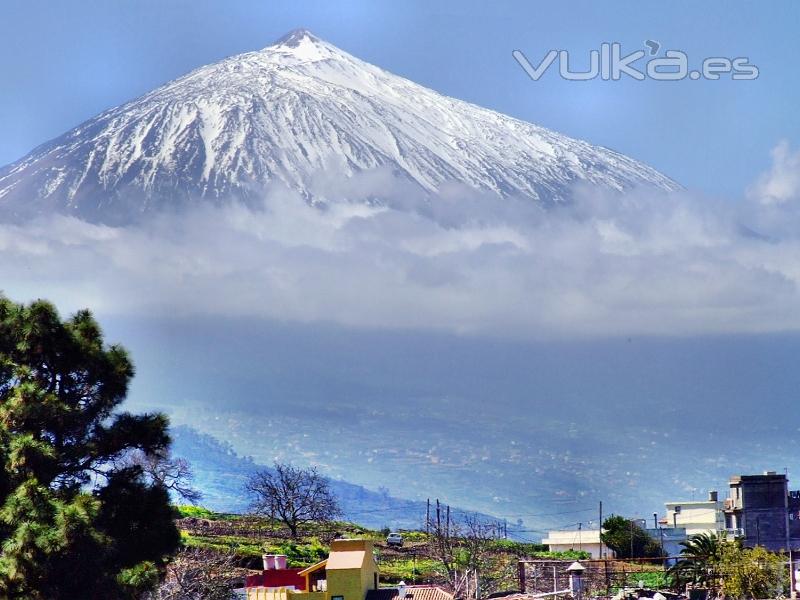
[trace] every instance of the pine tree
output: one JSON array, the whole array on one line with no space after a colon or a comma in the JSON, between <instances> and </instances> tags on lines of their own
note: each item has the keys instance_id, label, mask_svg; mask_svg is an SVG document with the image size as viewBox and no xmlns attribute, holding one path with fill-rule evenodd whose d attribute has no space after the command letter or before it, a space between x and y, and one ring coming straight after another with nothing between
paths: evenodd
<instances>
[{"instance_id":1,"label":"pine tree","mask_svg":"<svg viewBox=\"0 0 800 600\"><path fill-rule=\"evenodd\" d=\"M119 411L135 369L122 346L105 346L100 328L88 310L62 321L53 305L40 300L23 306L0 296L0 597L56 600L69 598L94 599L130 598L156 583L167 559L180 543L165 487L147 478L141 469L123 460L132 450L161 455L169 449L168 420L161 414L136 415Z\"/></svg>"}]
</instances>

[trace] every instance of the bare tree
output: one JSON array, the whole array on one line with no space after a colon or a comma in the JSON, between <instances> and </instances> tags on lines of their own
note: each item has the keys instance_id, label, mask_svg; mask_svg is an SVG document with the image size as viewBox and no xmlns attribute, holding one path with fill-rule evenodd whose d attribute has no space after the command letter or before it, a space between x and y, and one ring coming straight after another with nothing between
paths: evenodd
<instances>
[{"instance_id":1,"label":"bare tree","mask_svg":"<svg viewBox=\"0 0 800 600\"><path fill-rule=\"evenodd\" d=\"M464 515L458 520L450 520L449 511L443 517L437 504L436 513L430 517L429 524L431 554L442 563L444 576L456 597L469 598L480 598L491 592L492 580L486 575L492 570L490 546L496 531L496 525L482 519L476 515Z\"/></svg>"},{"instance_id":2,"label":"bare tree","mask_svg":"<svg viewBox=\"0 0 800 600\"><path fill-rule=\"evenodd\" d=\"M458 545L459 527L455 524L450 523L449 514L445 519L442 515L438 499L435 514L430 514L428 525L429 535L430 553L442 564L444 577L456 597L461 597L464 586L464 580L460 571L456 554Z\"/></svg>"},{"instance_id":3,"label":"bare tree","mask_svg":"<svg viewBox=\"0 0 800 600\"><path fill-rule=\"evenodd\" d=\"M320 475L314 467L303 469L276 462L273 469L258 471L251 476L245 485L246 490L252 498L251 509L258 514L267 515L284 523L289 529L293 538L297 538L299 525L309 522L327 522L341 514L337 499L330 489L327 479Z\"/></svg>"},{"instance_id":4,"label":"bare tree","mask_svg":"<svg viewBox=\"0 0 800 600\"><path fill-rule=\"evenodd\" d=\"M469 597L479 598L484 597L491 591L496 591L489 589L494 579L488 576L494 570L492 562L491 544L495 538L497 530L497 523L487 521L476 515L465 515L463 520L464 524L464 547L466 551L466 563L471 579L468 578L468 585L465 595Z\"/></svg>"},{"instance_id":5,"label":"bare tree","mask_svg":"<svg viewBox=\"0 0 800 600\"><path fill-rule=\"evenodd\" d=\"M202 494L196 489L192 487L193 475L190 464L186 459L169 455L145 453L138 450L127 454L123 460L127 466L135 466L141 468L145 475L155 482L159 483L168 490L176 494L185 501L194 504L202 499Z\"/></svg>"},{"instance_id":6,"label":"bare tree","mask_svg":"<svg viewBox=\"0 0 800 600\"><path fill-rule=\"evenodd\" d=\"M195 548L185 548L175 555L168 565L164 581L152 592L146 596L144 600L230 600L235 598L234 592L236 577L236 560L233 555L216 553L210 550Z\"/></svg>"}]
</instances>

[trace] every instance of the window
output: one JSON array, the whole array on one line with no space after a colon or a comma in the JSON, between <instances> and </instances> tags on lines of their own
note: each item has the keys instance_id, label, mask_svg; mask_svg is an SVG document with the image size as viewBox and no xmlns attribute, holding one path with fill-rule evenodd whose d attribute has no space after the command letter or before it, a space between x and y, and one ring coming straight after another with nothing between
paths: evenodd
<instances>
[{"instance_id":1,"label":"window","mask_svg":"<svg viewBox=\"0 0 800 600\"><path fill-rule=\"evenodd\" d=\"M344 596L341 595L331 596L331 600L344 600Z\"/></svg>"}]
</instances>

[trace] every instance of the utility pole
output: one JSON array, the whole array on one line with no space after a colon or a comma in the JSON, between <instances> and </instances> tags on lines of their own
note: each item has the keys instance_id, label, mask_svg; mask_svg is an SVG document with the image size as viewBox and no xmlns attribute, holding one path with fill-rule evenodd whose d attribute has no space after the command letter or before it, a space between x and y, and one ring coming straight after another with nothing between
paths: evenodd
<instances>
[{"instance_id":1,"label":"utility pole","mask_svg":"<svg viewBox=\"0 0 800 600\"><path fill-rule=\"evenodd\" d=\"M600 548L599 555L602 560L604 557L604 551L602 538L603 518L603 505L602 501L599 501L599 528Z\"/></svg>"},{"instance_id":2,"label":"utility pole","mask_svg":"<svg viewBox=\"0 0 800 600\"><path fill-rule=\"evenodd\" d=\"M654 529L658 529L658 518L657 513L654 512L653 514L654 522Z\"/></svg>"},{"instance_id":3,"label":"utility pole","mask_svg":"<svg viewBox=\"0 0 800 600\"><path fill-rule=\"evenodd\" d=\"M430 498L427 499L426 515L425 526L426 530L426 534L430 534Z\"/></svg>"},{"instance_id":4,"label":"utility pole","mask_svg":"<svg viewBox=\"0 0 800 600\"><path fill-rule=\"evenodd\" d=\"M633 558L633 549L634 545L633 542L634 524L633 519L629 519L630 527L630 558Z\"/></svg>"},{"instance_id":5,"label":"utility pole","mask_svg":"<svg viewBox=\"0 0 800 600\"><path fill-rule=\"evenodd\" d=\"M507 530L507 519L504 518L503 527L503 531L504 539L507 539L508 535Z\"/></svg>"},{"instance_id":6,"label":"utility pole","mask_svg":"<svg viewBox=\"0 0 800 600\"><path fill-rule=\"evenodd\" d=\"M582 524L580 521L578 524L578 533L579 551L582 551L582 538L581 534L582 528Z\"/></svg>"},{"instance_id":7,"label":"utility pole","mask_svg":"<svg viewBox=\"0 0 800 600\"><path fill-rule=\"evenodd\" d=\"M449 503L446 508L446 536L449 541L450 535L450 508Z\"/></svg>"},{"instance_id":8,"label":"utility pole","mask_svg":"<svg viewBox=\"0 0 800 600\"><path fill-rule=\"evenodd\" d=\"M438 497L436 500L436 512L437 530L436 534L441 537L441 520L440 503Z\"/></svg>"},{"instance_id":9,"label":"utility pole","mask_svg":"<svg viewBox=\"0 0 800 600\"><path fill-rule=\"evenodd\" d=\"M760 546L760 516L756 516L756 546Z\"/></svg>"}]
</instances>

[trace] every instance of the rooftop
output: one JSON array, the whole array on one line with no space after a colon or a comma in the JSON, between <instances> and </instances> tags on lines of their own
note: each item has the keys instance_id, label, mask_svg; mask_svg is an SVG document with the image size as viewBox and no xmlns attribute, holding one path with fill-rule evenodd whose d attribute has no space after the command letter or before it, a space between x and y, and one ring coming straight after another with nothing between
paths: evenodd
<instances>
[{"instance_id":1,"label":"rooftop","mask_svg":"<svg viewBox=\"0 0 800 600\"><path fill-rule=\"evenodd\" d=\"M372 541L360 539L336 539L331 544L331 550L327 559L319 562L301 571L299 575L305 575L323 568L327 570L341 570L358 569L362 568L367 561L373 559L373 545Z\"/></svg>"},{"instance_id":2,"label":"rooftop","mask_svg":"<svg viewBox=\"0 0 800 600\"><path fill-rule=\"evenodd\" d=\"M759 475L740 475L732 476L729 481L730 484L736 484L742 482L773 481L786 481L787 477L784 473L766 472Z\"/></svg>"},{"instance_id":3,"label":"rooftop","mask_svg":"<svg viewBox=\"0 0 800 600\"><path fill-rule=\"evenodd\" d=\"M366 600L453 600L453 595L445 590L437 586L425 585L409 585L405 587L405 595L401 597L400 592L398 588L383 588L376 590L369 590L366 596Z\"/></svg>"}]
</instances>

